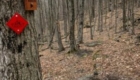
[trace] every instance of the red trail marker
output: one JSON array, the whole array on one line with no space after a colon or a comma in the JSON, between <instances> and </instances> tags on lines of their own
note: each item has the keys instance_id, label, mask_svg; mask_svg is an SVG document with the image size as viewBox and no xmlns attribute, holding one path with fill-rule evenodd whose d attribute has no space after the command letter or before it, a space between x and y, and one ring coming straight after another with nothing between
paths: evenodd
<instances>
[{"instance_id":1,"label":"red trail marker","mask_svg":"<svg viewBox=\"0 0 140 80\"><path fill-rule=\"evenodd\" d=\"M14 31L15 33L20 34L22 33L24 29L28 24L28 23L19 13L15 13L7 23L6 23L8 27Z\"/></svg>"}]
</instances>

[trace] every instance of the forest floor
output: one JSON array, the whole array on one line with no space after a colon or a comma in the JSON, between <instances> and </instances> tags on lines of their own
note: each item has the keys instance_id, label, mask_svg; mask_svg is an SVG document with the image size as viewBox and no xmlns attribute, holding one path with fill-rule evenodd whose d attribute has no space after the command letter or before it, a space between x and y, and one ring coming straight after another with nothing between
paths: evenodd
<instances>
[{"instance_id":1,"label":"forest floor","mask_svg":"<svg viewBox=\"0 0 140 80\"><path fill-rule=\"evenodd\" d=\"M41 58L40 56L41 64L42 68L43 80L94 80L92 79L86 79L95 73L94 74L102 80L140 80L140 28L138 23L139 22L135 23L135 35L130 35L130 33L121 31L122 21L121 14L119 14L118 21L117 20L118 28L118 33L114 33L114 29L113 25L115 24L115 20L113 20L114 18L109 17L107 23L108 21L108 25L105 26L111 25L110 26L109 31L105 30L106 27L105 27L103 32L98 32L97 30L94 34L94 39L90 41L90 29L88 28L84 28L84 43L80 45L80 51L74 54L72 53L67 53L69 49L69 45L67 42L63 41L64 47L66 48L65 51L59 52L57 50L53 50L57 47L57 43L54 43L53 45L54 49L49 49L40 52ZM136 20L140 19L140 15L140 10L136 10L135 19ZM45 48L48 45L42 45L41 49ZM111 16L111 13L106 14ZM121 13L120 11L117 12ZM94 44L91 46L89 45Z\"/></svg>"}]
</instances>

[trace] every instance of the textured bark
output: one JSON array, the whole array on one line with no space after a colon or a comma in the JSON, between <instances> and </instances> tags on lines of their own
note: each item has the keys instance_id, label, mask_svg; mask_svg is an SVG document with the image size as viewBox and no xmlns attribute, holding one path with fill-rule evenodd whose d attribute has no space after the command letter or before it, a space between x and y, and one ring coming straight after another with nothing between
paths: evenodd
<instances>
[{"instance_id":1,"label":"textured bark","mask_svg":"<svg viewBox=\"0 0 140 80\"><path fill-rule=\"evenodd\" d=\"M58 44L59 48L59 52L65 50L63 45L62 42L61 35L59 22L58 24L57 22L56 27L56 31Z\"/></svg>"},{"instance_id":2,"label":"textured bark","mask_svg":"<svg viewBox=\"0 0 140 80\"><path fill-rule=\"evenodd\" d=\"M59 48L59 52L64 50L64 46L63 46L61 37L60 26L59 20L60 18L60 11L59 13L60 8L60 4L59 1L56 1L55 12L56 16L55 14L56 22L57 22L56 25L56 32L57 40ZM58 9L58 8L59 8L59 9Z\"/></svg>"},{"instance_id":3,"label":"textured bark","mask_svg":"<svg viewBox=\"0 0 140 80\"><path fill-rule=\"evenodd\" d=\"M54 25L55 23L56 25L55 20L55 15L53 10L55 9L53 5L53 1L52 0L48 0L48 7L49 5L48 10L49 8L48 12L49 10L48 15L49 20L48 18L48 20L49 24L48 22L49 28L48 26L49 35L49 39L48 42L49 40L48 44L48 48L50 48L52 44L55 33L55 29L56 29Z\"/></svg>"},{"instance_id":4,"label":"textured bark","mask_svg":"<svg viewBox=\"0 0 140 80\"><path fill-rule=\"evenodd\" d=\"M23 0L0 0L0 22L1 36L0 36L2 40L2 44L0 47L0 80L42 80L41 69L39 57L38 47L36 37L37 39L36 34L35 27L34 12L32 11L25 11L24 8L24 4ZM23 32L19 35L18 35L15 33L5 25L6 23L11 17L15 12L16 12L20 13L23 17L27 19L29 24L28 25Z\"/></svg>"},{"instance_id":5,"label":"textured bark","mask_svg":"<svg viewBox=\"0 0 140 80\"><path fill-rule=\"evenodd\" d=\"M70 25L69 23L70 27L70 37L69 35L70 43L70 52L72 52L76 50L75 45L75 37L74 32L75 34L74 30L75 32L74 26L75 28L75 18L74 5L74 0L67 0L69 1L68 6L69 4L69 13Z\"/></svg>"},{"instance_id":6,"label":"textured bark","mask_svg":"<svg viewBox=\"0 0 140 80\"><path fill-rule=\"evenodd\" d=\"M83 1L80 1L80 17L79 21L78 34L78 43L83 43L83 32L84 20L84 4L85 0L81 0Z\"/></svg>"},{"instance_id":7,"label":"textured bark","mask_svg":"<svg viewBox=\"0 0 140 80\"><path fill-rule=\"evenodd\" d=\"M47 33L48 31L47 32L48 28L47 30L48 25L47 21L48 17L48 13L47 12L48 8L47 4L48 6L48 0L37 0L38 4L38 8L39 9L35 10L35 22L36 28L38 35L38 40L41 42L46 42L48 37L45 36L48 36L49 33Z\"/></svg>"}]
</instances>

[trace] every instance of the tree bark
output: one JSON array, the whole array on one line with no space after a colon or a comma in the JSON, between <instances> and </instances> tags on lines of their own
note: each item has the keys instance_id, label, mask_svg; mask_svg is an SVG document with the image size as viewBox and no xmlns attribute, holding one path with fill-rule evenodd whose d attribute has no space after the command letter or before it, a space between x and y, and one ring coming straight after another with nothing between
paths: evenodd
<instances>
[{"instance_id":1,"label":"tree bark","mask_svg":"<svg viewBox=\"0 0 140 80\"><path fill-rule=\"evenodd\" d=\"M37 39L35 28L34 12L32 11L25 11L24 8L24 4L23 0L0 0L0 22L1 36L0 36L2 40L2 44L0 47L0 79L3 80L42 80L41 68L39 56L37 41L36 39ZM6 23L11 17L15 12L16 12L20 13L23 17L27 19L29 24L28 25L23 32L19 35L18 35L15 33L5 25Z\"/></svg>"},{"instance_id":2,"label":"tree bark","mask_svg":"<svg viewBox=\"0 0 140 80\"><path fill-rule=\"evenodd\" d=\"M132 3L130 4L132 5L131 8L132 9L131 14L131 21L132 27L131 34L134 35L135 33L134 20L134 2L135 1L131 0Z\"/></svg>"},{"instance_id":3,"label":"tree bark","mask_svg":"<svg viewBox=\"0 0 140 80\"><path fill-rule=\"evenodd\" d=\"M48 0L49 10L48 9L49 14L48 12L49 16L48 14L49 19L48 20L49 24L48 22L49 28L48 26L49 31L48 29L49 33L49 39L48 42L49 40L48 44L48 48L50 48L52 44L55 33L55 29L56 29L54 25L56 24L55 21L55 15L53 10L55 9L53 5L53 1L52 0Z\"/></svg>"},{"instance_id":4,"label":"tree bark","mask_svg":"<svg viewBox=\"0 0 140 80\"><path fill-rule=\"evenodd\" d=\"M127 0L123 0L123 5L122 3L123 7L123 30L126 31L127 31L126 26L126 8L125 10L126 6L126 3L125 5L126 1Z\"/></svg>"},{"instance_id":5,"label":"tree bark","mask_svg":"<svg viewBox=\"0 0 140 80\"><path fill-rule=\"evenodd\" d=\"M70 25L69 23L70 29L70 34L69 38L70 42L70 52L76 51L75 44L75 18L74 5L74 0L68 0L69 2L68 1L69 9L69 13Z\"/></svg>"},{"instance_id":6,"label":"tree bark","mask_svg":"<svg viewBox=\"0 0 140 80\"><path fill-rule=\"evenodd\" d=\"M55 14L56 22L56 34L59 48L59 52L64 50L64 49L61 37L60 26L59 20L60 16L59 18L60 15L60 11L59 13L60 5L59 1L57 2L56 0L55 12L56 16ZM58 7L59 9L57 9Z\"/></svg>"},{"instance_id":7,"label":"tree bark","mask_svg":"<svg viewBox=\"0 0 140 80\"><path fill-rule=\"evenodd\" d=\"M67 34L68 36L67 25L68 21L67 20L68 17L67 12L67 7L66 0L65 0L62 2L63 8L63 13L64 25L64 29L65 41L67 41Z\"/></svg>"},{"instance_id":8,"label":"tree bark","mask_svg":"<svg viewBox=\"0 0 140 80\"><path fill-rule=\"evenodd\" d=\"M78 43L83 43L83 32L84 20L84 4L85 0L81 0L83 1L80 1L80 17L79 21L78 34Z\"/></svg>"},{"instance_id":9,"label":"tree bark","mask_svg":"<svg viewBox=\"0 0 140 80\"><path fill-rule=\"evenodd\" d=\"M91 25L90 30L90 36L91 40L93 40L94 30L94 26L92 25L92 21L94 21L95 15L95 3L94 5L95 1L96 0L91 0L90 5L91 6L89 18L90 18L90 27Z\"/></svg>"}]
</instances>

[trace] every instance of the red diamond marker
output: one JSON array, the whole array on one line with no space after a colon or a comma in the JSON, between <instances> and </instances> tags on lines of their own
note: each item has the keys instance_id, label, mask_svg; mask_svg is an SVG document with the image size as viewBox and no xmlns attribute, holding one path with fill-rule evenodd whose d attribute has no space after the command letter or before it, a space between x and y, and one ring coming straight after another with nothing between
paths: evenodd
<instances>
[{"instance_id":1,"label":"red diamond marker","mask_svg":"<svg viewBox=\"0 0 140 80\"><path fill-rule=\"evenodd\" d=\"M28 23L19 13L15 13L7 23L7 26L15 32L15 33L20 34L24 29L27 25Z\"/></svg>"}]
</instances>

